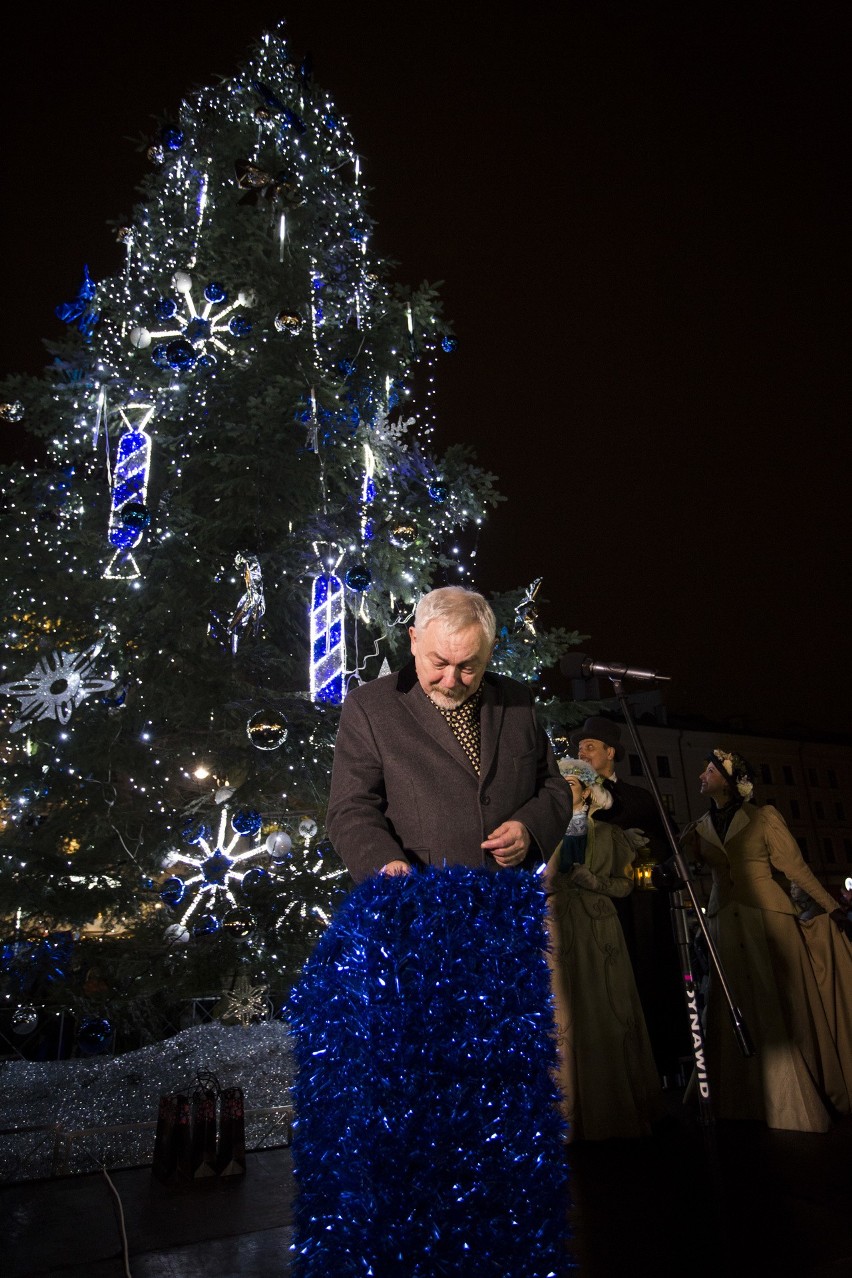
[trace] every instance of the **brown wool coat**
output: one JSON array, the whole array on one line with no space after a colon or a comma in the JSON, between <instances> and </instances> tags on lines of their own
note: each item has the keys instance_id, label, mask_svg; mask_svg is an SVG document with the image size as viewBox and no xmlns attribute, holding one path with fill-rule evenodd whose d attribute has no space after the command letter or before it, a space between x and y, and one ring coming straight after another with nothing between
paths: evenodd
<instances>
[{"instance_id":1,"label":"brown wool coat","mask_svg":"<svg viewBox=\"0 0 852 1278\"><path fill-rule=\"evenodd\" d=\"M570 815L570 791L560 776L549 742L537 720L529 690L513 680L487 673L482 682L480 775L474 770L448 724L421 689L412 662L399 673L382 677L354 689L344 702L335 748L327 827L332 842L358 884L396 858L431 866L457 865L496 868L496 862L479 845L507 819L518 819L528 828L534 844L524 866L534 869L562 836Z\"/></svg>"}]
</instances>

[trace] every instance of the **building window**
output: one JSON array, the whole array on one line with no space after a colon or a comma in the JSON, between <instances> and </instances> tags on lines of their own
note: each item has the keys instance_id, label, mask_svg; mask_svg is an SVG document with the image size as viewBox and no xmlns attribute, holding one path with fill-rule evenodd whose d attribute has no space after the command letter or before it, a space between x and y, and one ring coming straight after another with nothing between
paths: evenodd
<instances>
[{"instance_id":1,"label":"building window","mask_svg":"<svg viewBox=\"0 0 852 1278\"><path fill-rule=\"evenodd\" d=\"M852 839L844 838L843 843L845 858L847 862L852 862Z\"/></svg>"},{"instance_id":2,"label":"building window","mask_svg":"<svg viewBox=\"0 0 852 1278\"><path fill-rule=\"evenodd\" d=\"M657 775L661 778L671 778L672 774L668 756L658 756L656 758Z\"/></svg>"},{"instance_id":3,"label":"building window","mask_svg":"<svg viewBox=\"0 0 852 1278\"><path fill-rule=\"evenodd\" d=\"M772 784L773 780L771 768L768 764L763 763L759 765L761 781L765 784Z\"/></svg>"},{"instance_id":4,"label":"building window","mask_svg":"<svg viewBox=\"0 0 852 1278\"><path fill-rule=\"evenodd\" d=\"M835 802L834 808L835 806L836 819L839 821L846 821L844 806L842 802Z\"/></svg>"},{"instance_id":5,"label":"building window","mask_svg":"<svg viewBox=\"0 0 852 1278\"><path fill-rule=\"evenodd\" d=\"M833 770L829 769L827 773L829 786L834 789L839 788L837 776Z\"/></svg>"},{"instance_id":6,"label":"building window","mask_svg":"<svg viewBox=\"0 0 852 1278\"><path fill-rule=\"evenodd\" d=\"M794 783L793 771L791 766L784 764L782 768L784 780L787 785L793 785Z\"/></svg>"},{"instance_id":7,"label":"building window","mask_svg":"<svg viewBox=\"0 0 852 1278\"><path fill-rule=\"evenodd\" d=\"M631 753L628 757L629 759L629 763L630 775L635 776L643 776L643 770L640 755Z\"/></svg>"},{"instance_id":8,"label":"building window","mask_svg":"<svg viewBox=\"0 0 852 1278\"><path fill-rule=\"evenodd\" d=\"M799 836L796 840L803 857L807 862L809 859L808 842L806 836Z\"/></svg>"},{"instance_id":9,"label":"building window","mask_svg":"<svg viewBox=\"0 0 852 1278\"><path fill-rule=\"evenodd\" d=\"M811 767L808 770L808 778L811 785L816 786L819 784L817 770Z\"/></svg>"},{"instance_id":10,"label":"building window","mask_svg":"<svg viewBox=\"0 0 852 1278\"><path fill-rule=\"evenodd\" d=\"M675 803L674 796L667 793L662 794L663 805L669 815L673 817L675 816Z\"/></svg>"},{"instance_id":11,"label":"building window","mask_svg":"<svg viewBox=\"0 0 852 1278\"><path fill-rule=\"evenodd\" d=\"M790 800L790 810L792 818L800 818L801 813L800 810L800 805L798 800L792 799L794 800Z\"/></svg>"},{"instance_id":12,"label":"building window","mask_svg":"<svg viewBox=\"0 0 852 1278\"><path fill-rule=\"evenodd\" d=\"M828 838L823 838L823 849L825 860L833 864L836 860L834 848L832 839Z\"/></svg>"},{"instance_id":13,"label":"building window","mask_svg":"<svg viewBox=\"0 0 852 1278\"><path fill-rule=\"evenodd\" d=\"M824 805L819 801L814 801L814 812L817 819L824 820L825 816Z\"/></svg>"}]
</instances>

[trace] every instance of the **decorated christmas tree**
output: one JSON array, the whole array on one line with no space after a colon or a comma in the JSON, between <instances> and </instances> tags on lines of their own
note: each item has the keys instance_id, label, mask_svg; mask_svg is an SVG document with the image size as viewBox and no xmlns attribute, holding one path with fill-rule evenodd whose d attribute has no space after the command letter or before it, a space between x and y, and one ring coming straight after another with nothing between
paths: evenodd
<instances>
[{"instance_id":1,"label":"decorated christmas tree","mask_svg":"<svg viewBox=\"0 0 852 1278\"><path fill-rule=\"evenodd\" d=\"M285 991L350 882L322 827L337 719L348 686L402 663L415 599L435 584L475 584L471 565L481 523L498 493L465 447L433 451L433 387L438 363L456 347L434 288L404 288L371 250L371 224L358 156L344 119L280 32L265 35L238 75L190 95L149 140L140 203L115 229L124 263L112 278L94 282L84 267L79 294L58 309L69 331L42 378L9 378L0 389L0 417L23 423L41 448L39 465L5 467L0 681L4 767L0 884L5 1006L18 1041L47 1041L49 1017L70 1011L77 1043L90 1048L170 1033L192 1000L231 993L217 1010L234 1010L234 988L275 994ZM502 633L496 668L527 678L554 661L572 636L536 629L537 581L495 600Z\"/></svg>"}]
</instances>

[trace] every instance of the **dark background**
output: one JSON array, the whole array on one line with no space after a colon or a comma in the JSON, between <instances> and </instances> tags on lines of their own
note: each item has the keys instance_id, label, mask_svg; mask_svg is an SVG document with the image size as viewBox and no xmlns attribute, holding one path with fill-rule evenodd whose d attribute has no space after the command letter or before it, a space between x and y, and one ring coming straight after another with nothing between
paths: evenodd
<instances>
[{"instance_id":1,"label":"dark background","mask_svg":"<svg viewBox=\"0 0 852 1278\"><path fill-rule=\"evenodd\" d=\"M671 674L670 708L782 730L850 732L848 523L849 419L849 141L845 123L850 45L846 4L687 4L529 3L525 5L249 2L234 5L32 7L4 21L2 104L5 179L2 218L5 293L1 372L38 372L44 362L40 340L63 332L53 307L75 296L85 262L96 280L120 268L123 253L106 221L129 213L148 162L137 146L192 88L234 73L260 32L286 17L294 56L312 51L316 78L351 125L379 226L373 248L399 262L398 279L439 281L460 347L439 365L438 444L469 440L509 501L493 514L480 542L479 586L508 589L543 575L541 620L591 633L585 649L598 658L654 667ZM4 425L2 454L22 453L23 427Z\"/></svg>"}]
</instances>

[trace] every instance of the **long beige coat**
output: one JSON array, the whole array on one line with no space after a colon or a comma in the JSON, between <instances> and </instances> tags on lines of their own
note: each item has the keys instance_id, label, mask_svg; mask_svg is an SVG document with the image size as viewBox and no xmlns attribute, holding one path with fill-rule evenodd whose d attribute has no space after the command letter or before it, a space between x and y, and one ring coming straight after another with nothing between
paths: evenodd
<instances>
[{"instance_id":1,"label":"long beige coat","mask_svg":"<svg viewBox=\"0 0 852 1278\"><path fill-rule=\"evenodd\" d=\"M558 869L559 847L548 864L548 916L551 939L550 959L559 1055L559 1081L570 1140L646 1136L662 1110L662 1094L634 976L613 898L625 897L633 890L633 851L620 827L590 821L584 865L562 874Z\"/></svg>"},{"instance_id":2,"label":"long beige coat","mask_svg":"<svg viewBox=\"0 0 852 1278\"><path fill-rule=\"evenodd\" d=\"M773 807L745 804L736 812L723 843L707 813L683 842L686 856L702 858L712 870L713 886L707 909L708 926L734 997L757 1048L755 1057L744 1058L733 1035L725 1001L712 974L705 1013L707 1061L712 1105L721 1118L764 1120L770 1127L806 1131L826 1131L835 1115L849 1113L852 1084L852 1031L847 1010L852 1002L852 948L825 914L800 925L793 901L772 874L773 868L801 887L829 912L838 905L812 873L779 812Z\"/></svg>"}]
</instances>

